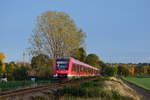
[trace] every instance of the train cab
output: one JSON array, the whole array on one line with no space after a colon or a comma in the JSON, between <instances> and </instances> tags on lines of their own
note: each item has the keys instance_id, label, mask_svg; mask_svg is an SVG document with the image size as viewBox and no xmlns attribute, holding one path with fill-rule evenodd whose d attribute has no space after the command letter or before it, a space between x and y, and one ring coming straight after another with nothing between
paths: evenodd
<instances>
[{"instance_id":1,"label":"train cab","mask_svg":"<svg viewBox=\"0 0 150 100\"><path fill-rule=\"evenodd\" d=\"M61 78L64 77L64 78L67 77L68 73L69 65L69 60L71 59L67 58L58 58L57 60L56 58L55 64L55 68L54 66L55 72L54 78L55 77Z\"/></svg>"}]
</instances>

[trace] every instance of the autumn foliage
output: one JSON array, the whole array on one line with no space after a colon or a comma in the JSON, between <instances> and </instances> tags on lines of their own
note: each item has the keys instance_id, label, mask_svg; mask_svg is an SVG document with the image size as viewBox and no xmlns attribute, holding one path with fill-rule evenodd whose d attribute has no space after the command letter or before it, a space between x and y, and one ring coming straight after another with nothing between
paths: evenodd
<instances>
[{"instance_id":1,"label":"autumn foliage","mask_svg":"<svg viewBox=\"0 0 150 100\"><path fill-rule=\"evenodd\" d=\"M1 52L0 53L0 60L2 63L5 58L4 54Z\"/></svg>"}]
</instances>

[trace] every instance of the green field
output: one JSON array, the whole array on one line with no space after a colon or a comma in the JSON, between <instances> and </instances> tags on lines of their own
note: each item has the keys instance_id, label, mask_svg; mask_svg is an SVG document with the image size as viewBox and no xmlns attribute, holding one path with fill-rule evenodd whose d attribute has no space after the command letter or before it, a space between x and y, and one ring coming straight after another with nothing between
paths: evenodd
<instances>
[{"instance_id":1,"label":"green field","mask_svg":"<svg viewBox=\"0 0 150 100\"><path fill-rule=\"evenodd\" d=\"M145 89L150 90L150 75L149 77L135 76L127 76L129 77L124 77L122 78L136 85Z\"/></svg>"}]
</instances>

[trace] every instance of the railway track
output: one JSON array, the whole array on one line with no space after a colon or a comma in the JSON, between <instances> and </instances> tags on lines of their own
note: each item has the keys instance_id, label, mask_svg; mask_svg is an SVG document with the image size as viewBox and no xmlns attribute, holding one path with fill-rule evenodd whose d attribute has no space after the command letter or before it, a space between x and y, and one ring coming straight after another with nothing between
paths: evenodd
<instances>
[{"instance_id":1,"label":"railway track","mask_svg":"<svg viewBox=\"0 0 150 100\"><path fill-rule=\"evenodd\" d=\"M22 95L29 93L40 91L50 89L56 89L58 87L62 87L67 85L71 85L79 83L83 81L96 79L98 77L88 77L84 78L80 78L78 79L66 80L60 81L56 83L50 83L46 85L36 86L37 87L23 88L21 89L8 91L4 92L0 92L0 98L4 98L11 97L15 96Z\"/></svg>"}]
</instances>

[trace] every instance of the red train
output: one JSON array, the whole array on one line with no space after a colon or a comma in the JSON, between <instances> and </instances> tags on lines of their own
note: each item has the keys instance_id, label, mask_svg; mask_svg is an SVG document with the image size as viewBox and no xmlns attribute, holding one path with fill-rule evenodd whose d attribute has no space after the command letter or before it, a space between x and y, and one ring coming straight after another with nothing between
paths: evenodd
<instances>
[{"instance_id":1,"label":"red train","mask_svg":"<svg viewBox=\"0 0 150 100\"><path fill-rule=\"evenodd\" d=\"M84 63L77 60L71 57L67 57L65 58L60 58L56 59L54 66L54 77L67 77L65 78L69 77L73 77L88 76L94 76L99 75L99 69L96 68Z\"/></svg>"}]
</instances>

